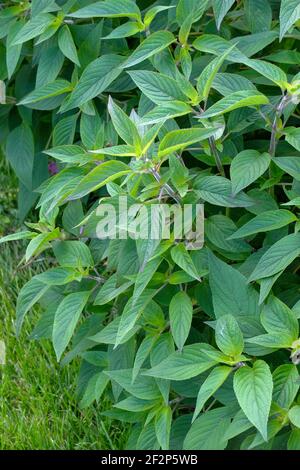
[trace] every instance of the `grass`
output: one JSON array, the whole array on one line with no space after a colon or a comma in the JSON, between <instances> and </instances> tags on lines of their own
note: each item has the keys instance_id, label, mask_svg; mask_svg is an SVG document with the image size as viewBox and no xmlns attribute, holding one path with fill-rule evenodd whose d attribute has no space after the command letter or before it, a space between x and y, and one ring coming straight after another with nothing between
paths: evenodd
<instances>
[{"instance_id":1,"label":"grass","mask_svg":"<svg viewBox=\"0 0 300 470\"><path fill-rule=\"evenodd\" d=\"M18 292L24 283L43 268L43 264L16 269L24 253L24 244L20 242L0 245L0 340L4 340L6 347L6 365L0 365L0 450L20 449L28 449L119 449L123 449L126 433L119 423L112 422L100 414L101 410L109 408L109 403L103 402L84 410L79 408L74 395L74 388L79 363L75 362L65 368L60 368L56 361L51 344L47 341L39 342L29 340L28 335L32 328L37 313L29 314L20 338L16 338L14 329L15 305ZM16 190L15 180L0 154L0 184L1 190L0 221L0 233L7 232L15 225Z\"/></svg>"}]
</instances>

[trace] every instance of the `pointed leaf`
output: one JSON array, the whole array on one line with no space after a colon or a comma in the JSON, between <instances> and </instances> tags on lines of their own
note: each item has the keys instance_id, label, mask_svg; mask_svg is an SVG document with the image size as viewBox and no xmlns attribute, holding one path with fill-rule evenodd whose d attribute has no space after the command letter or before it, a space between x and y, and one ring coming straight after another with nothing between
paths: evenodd
<instances>
[{"instance_id":1,"label":"pointed leaf","mask_svg":"<svg viewBox=\"0 0 300 470\"><path fill-rule=\"evenodd\" d=\"M292 262L295 259L300 255L300 233L294 233L296 234L291 234L284 237L279 240L266 251L260 259L257 265L249 278L249 282L255 280L271 276L288 267Z\"/></svg>"},{"instance_id":2,"label":"pointed leaf","mask_svg":"<svg viewBox=\"0 0 300 470\"><path fill-rule=\"evenodd\" d=\"M244 366L238 369L234 376L234 390L239 403L243 411L249 420L259 431L264 439L267 440L267 426L271 403L273 386L272 376L268 365L263 360L258 360L254 362L252 369L248 366Z\"/></svg>"},{"instance_id":3,"label":"pointed leaf","mask_svg":"<svg viewBox=\"0 0 300 470\"><path fill-rule=\"evenodd\" d=\"M66 103L62 107L61 111L65 112L66 111L78 107L94 98L101 93L121 74L122 70L120 66L124 60L122 57L112 54L107 54L89 63L82 74L78 83Z\"/></svg>"},{"instance_id":4,"label":"pointed leaf","mask_svg":"<svg viewBox=\"0 0 300 470\"><path fill-rule=\"evenodd\" d=\"M58 362L59 361L73 334L80 316L87 302L90 292L78 292L72 293L66 296L59 305L55 314L53 328L53 343L57 358Z\"/></svg>"},{"instance_id":5,"label":"pointed leaf","mask_svg":"<svg viewBox=\"0 0 300 470\"><path fill-rule=\"evenodd\" d=\"M206 402L221 386L225 381L229 375L232 371L232 368L227 366L218 366L213 369L210 373L206 380L202 384L198 393L197 398L196 405L193 417L193 421L195 420L201 411Z\"/></svg>"},{"instance_id":6,"label":"pointed leaf","mask_svg":"<svg viewBox=\"0 0 300 470\"><path fill-rule=\"evenodd\" d=\"M206 111L198 116L199 119L203 119L224 114L239 108L246 107L256 107L262 104L267 104L269 101L267 97L261 93L250 90L244 90L242 91L235 92L230 95L223 98L213 105Z\"/></svg>"},{"instance_id":7,"label":"pointed leaf","mask_svg":"<svg viewBox=\"0 0 300 470\"><path fill-rule=\"evenodd\" d=\"M127 59L123 65L124 69L125 68L131 67L149 58L155 54L157 54L170 45L175 39L174 35L168 31L156 31L146 38L134 51L131 56Z\"/></svg>"},{"instance_id":8,"label":"pointed leaf","mask_svg":"<svg viewBox=\"0 0 300 470\"><path fill-rule=\"evenodd\" d=\"M169 309L170 325L172 334L174 341L177 346L179 350L182 350L190 331L192 321L193 309L192 303L188 295L184 292L178 292L172 299L170 303Z\"/></svg>"},{"instance_id":9,"label":"pointed leaf","mask_svg":"<svg viewBox=\"0 0 300 470\"><path fill-rule=\"evenodd\" d=\"M172 131L165 135L160 144L158 152L158 156L163 157L167 155L176 151L181 150L188 146L206 139L215 134L217 128L192 128L190 129L183 129Z\"/></svg>"},{"instance_id":10,"label":"pointed leaf","mask_svg":"<svg viewBox=\"0 0 300 470\"><path fill-rule=\"evenodd\" d=\"M217 345L222 352L226 355L230 356L234 358L240 356L243 350L244 346L243 336L238 324L236 320L233 315L230 314L221 316L217 321L215 333L216 341Z\"/></svg>"},{"instance_id":11,"label":"pointed leaf","mask_svg":"<svg viewBox=\"0 0 300 470\"><path fill-rule=\"evenodd\" d=\"M115 129L121 138L129 145L134 147L138 150L141 149L141 139L138 132L137 128L135 124L118 105L115 104L111 97L109 97L108 106L108 111L112 120Z\"/></svg>"},{"instance_id":12,"label":"pointed leaf","mask_svg":"<svg viewBox=\"0 0 300 470\"><path fill-rule=\"evenodd\" d=\"M241 190L248 186L255 181L262 175L263 175L268 168L271 162L271 158L269 154L265 152L261 154L255 150L244 150L234 157L231 164L230 169L230 174L233 187L233 193L236 194Z\"/></svg>"},{"instance_id":13,"label":"pointed leaf","mask_svg":"<svg viewBox=\"0 0 300 470\"><path fill-rule=\"evenodd\" d=\"M130 76L139 89L152 101L156 104L160 105L164 105L165 102L174 101L187 101L187 98L174 78L168 76L160 73L140 70L136 71L128 72Z\"/></svg>"},{"instance_id":14,"label":"pointed leaf","mask_svg":"<svg viewBox=\"0 0 300 470\"><path fill-rule=\"evenodd\" d=\"M282 0L280 8L280 41L291 27L300 17L300 7L299 0Z\"/></svg>"},{"instance_id":15,"label":"pointed leaf","mask_svg":"<svg viewBox=\"0 0 300 470\"><path fill-rule=\"evenodd\" d=\"M97 2L82 8L68 15L75 18L79 18L102 17L111 18L126 17L140 19L140 13L139 9L134 1L130 0L118 0L118 3L114 0L106 0L104 1L99 1Z\"/></svg>"},{"instance_id":16,"label":"pointed leaf","mask_svg":"<svg viewBox=\"0 0 300 470\"><path fill-rule=\"evenodd\" d=\"M60 31L58 37L58 44L61 51L65 56L73 62L80 67L80 64L75 44L71 33L69 28L66 24Z\"/></svg>"},{"instance_id":17,"label":"pointed leaf","mask_svg":"<svg viewBox=\"0 0 300 470\"><path fill-rule=\"evenodd\" d=\"M287 225L297 220L296 216L291 212L287 210L281 209L276 210L272 210L263 212L252 219L240 228L228 238L229 240L247 237L261 232L265 232L278 229Z\"/></svg>"}]
</instances>

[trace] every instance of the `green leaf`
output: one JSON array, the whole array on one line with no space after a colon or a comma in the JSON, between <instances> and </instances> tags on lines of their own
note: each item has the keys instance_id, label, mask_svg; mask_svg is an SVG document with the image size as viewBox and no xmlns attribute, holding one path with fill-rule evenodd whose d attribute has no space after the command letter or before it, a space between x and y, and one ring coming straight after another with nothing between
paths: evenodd
<instances>
[{"instance_id":1,"label":"green leaf","mask_svg":"<svg viewBox=\"0 0 300 470\"><path fill-rule=\"evenodd\" d=\"M115 156L113 157L137 156L137 153L134 147L130 145L120 145L116 146L108 147L92 150L88 153L94 154ZM120 133L124 133L124 129L122 129ZM129 134L127 134L128 136L129 138Z\"/></svg>"},{"instance_id":2,"label":"green leaf","mask_svg":"<svg viewBox=\"0 0 300 470\"><path fill-rule=\"evenodd\" d=\"M67 15L76 18L84 18L97 17L112 18L127 17L131 18L140 19L140 11L134 1L130 0L119 0L116 2L113 0L106 0L104 1L99 1L87 6L80 9L75 12Z\"/></svg>"},{"instance_id":3,"label":"green leaf","mask_svg":"<svg viewBox=\"0 0 300 470\"><path fill-rule=\"evenodd\" d=\"M171 249L171 255L174 262L188 274L195 279L199 280L200 282L200 277L197 271L197 269L193 262L189 253L182 242Z\"/></svg>"},{"instance_id":4,"label":"green leaf","mask_svg":"<svg viewBox=\"0 0 300 470\"><path fill-rule=\"evenodd\" d=\"M105 376L102 372L98 372L91 377L88 382L87 386L81 399L79 404L80 408L85 408L91 405L95 399L98 402L102 395L109 381L109 378Z\"/></svg>"},{"instance_id":5,"label":"green leaf","mask_svg":"<svg viewBox=\"0 0 300 470\"><path fill-rule=\"evenodd\" d=\"M247 418L242 410L239 410L234 417L227 430L225 434L226 439L231 439L237 436L246 431L252 427L252 424Z\"/></svg>"},{"instance_id":6,"label":"green leaf","mask_svg":"<svg viewBox=\"0 0 300 470\"><path fill-rule=\"evenodd\" d=\"M300 129L295 127L289 127L284 130L285 135L285 140L297 150L300 151Z\"/></svg>"},{"instance_id":7,"label":"green leaf","mask_svg":"<svg viewBox=\"0 0 300 470\"><path fill-rule=\"evenodd\" d=\"M222 22L225 16L234 3L235 0L213 0L213 10L217 28L219 31Z\"/></svg>"},{"instance_id":8,"label":"green leaf","mask_svg":"<svg viewBox=\"0 0 300 470\"><path fill-rule=\"evenodd\" d=\"M107 325L99 332L89 337L89 339L95 343L100 344L106 344L115 345L116 337L118 330L121 318L117 317ZM131 337L135 335L140 328L140 326L136 326L130 330L123 338L119 344L123 344L127 342Z\"/></svg>"},{"instance_id":9,"label":"green leaf","mask_svg":"<svg viewBox=\"0 0 300 470\"><path fill-rule=\"evenodd\" d=\"M178 292L172 299L170 303L169 309L170 325L172 334L174 341L177 346L179 350L182 350L190 331L192 321L193 309L192 303L188 295L184 292Z\"/></svg>"},{"instance_id":10,"label":"green leaf","mask_svg":"<svg viewBox=\"0 0 300 470\"><path fill-rule=\"evenodd\" d=\"M258 294L251 286L247 285L247 280L238 270L220 260L210 252L209 255L209 281L212 294L212 298L215 317L218 319L224 315L231 314L237 319L243 332L247 337L262 333L263 331L260 325L260 309L258 305Z\"/></svg>"},{"instance_id":11,"label":"green leaf","mask_svg":"<svg viewBox=\"0 0 300 470\"><path fill-rule=\"evenodd\" d=\"M112 300L122 293L126 291L133 283L133 281L128 281L120 284L117 273L115 273L108 278L98 292L94 302L95 305L104 305Z\"/></svg>"},{"instance_id":12,"label":"green leaf","mask_svg":"<svg viewBox=\"0 0 300 470\"><path fill-rule=\"evenodd\" d=\"M250 277L249 278L249 282L255 280L268 277L273 275L277 273L282 270L286 269L292 262L295 259L300 255L300 233L294 233L296 234L291 234L284 237L279 240L266 251L260 259Z\"/></svg>"},{"instance_id":13,"label":"green leaf","mask_svg":"<svg viewBox=\"0 0 300 470\"><path fill-rule=\"evenodd\" d=\"M141 118L141 125L147 125L154 124L160 122L164 122L165 120L184 115L192 112L192 108L187 104L183 102L177 101L171 102L165 102L163 106L157 106L147 113Z\"/></svg>"},{"instance_id":14,"label":"green leaf","mask_svg":"<svg viewBox=\"0 0 300 470\"><path fill-rule=\"evenodd\" d=\"M172 411L170 406L165 406L159 410L156 414L155 419L155 428L156 436L162 450L168 450L169 448L170 435L172 419Z\"/></svg>"},{"instance_id":15,"label":"green leaf","mask_svg":"<svg viewBox=\"0 0 300 470\"><path fill-rule=\"evenodd\" d=\"M123 38L132 36L138 33L141 29L140 24L132 21L127 22L129 23L125 23L121 25L114 29L111 33L104 37L102 38L106 40L111 39Z\"/></svg>"},{"instance_id":16,"label":"green leaf","mask_svg":"<svg viewBox=\"0 0 300 470\"><path fill-rule=\"evenodd\" d=\"M193 42L193 47L200 51L210 53L219 56L225 53L232 44L230 42L219 36L211 34L204 34L199 37ZM247 60L247 56L241 52L236 46L230 53L227 58L229 60L233 62L242 63Z\"/></svg>"},{"instance_id":17,"label":"green leaf","mask_svg":"<svg viewBox=\"0 0 300 470\"><path fill-rule=\"evenodd\" d=\"M79 115L75 114L62 119L56 125L53 130L53 145L56 146L72 144L74 139L76 129L76 125L78 116Z\"/></svg>"},{"instance_id":18,"label":"green leaf","mask_svg":"<svg viewBox=\"0 0 300 470\"><path fill-rule=\"evenodd\" d=\"M300 450L300 430L296 428L294 429L293 429L289 437L287 445L287 449L290 450Z\"/></svg>"},{"instance_id":19,"label":"green leaf","mask_svg":"<svg viewBox=\"0 0 300 470\"><path fill-rule=\"evenodd\" d=\"M289 418L292 424L298 428L300 428L300 407L299 405L295 405L289 410L288 415Z\"/></svg>"},{"instance_id":20,"label":"green leaf","mask_svg":"<svg viewBox=\"0 0 300 470\"><path fill-rule=\"evenodd\" d=\"M38 36L43 33L46 29L54 20L54 16L47 13L40 13L29 20L21 29L17 34L14 39L12 43L13 46L21 44L34 38Z\"/></svg>"},{"instance_id":21,"label":"green leaf","mask_svg":"<svg viewBox=\"0 0 300 470\"><path fill-rule=\"evenodd\" d=\"M272 210L263 212L252 219L244 225L238 229L235 233L228 237L229 240L248 237L261 232L265 232L269 231L276 230L289 224L297 220L296 216L291 212L287 210L281 209L276 210Z\"/></svg>"},{"instance_id":22,"label":"green leaf","mask_svg":"<svg viewBox=\"0 0 300 470\"><path fill-rule=\"evenodd\" d=\"M142 400L135 397L130 396L114 405L117 408L123 410L137 413L138 412L143 412L148 410L152 408L154 404L153 403L152 401L146 400Z\"/></svg>"},{"instance_id":23,"label":"green leaf","mask_svg":"<svg viewBox=\"0 0 300 470\"><path fill-rule=\"evenodd\" d=\"M238 324L235 318L232 314L228 314L222 316L217 320L215 333L216 343L220 350L226 355L230 356L234 358L238 358L243 351L244 345L243 336Z\"/></svg>"},{"instance_id":24,"label":"green leaf","mask_svg":"<svg viewBox=\"0 0 300 470\"><path fill-rule=\"evenodd\" d=\"M89 248L86 244L81 241L77 240L69 240L65 241L61 241L57 242L53 245L53 251L56 258L60 266L67 267L79 268L90 267L94 265L93 259Z\"/></svg>"},{"instance_id":25,"label":"green leaf","mask_svg":"<svg viewBox=\"0 0 300 470\"><path fill-rule=\"evenodd\" d=\"M230 175L233 187L233 194L237 194L239 191L248 186L256 180L262 175L263 175L268 168L271 162L271 158L269 154L265 152L261 154L255 150L244 150L234 157L230 167Z\"/></svg>"},{"instance_id":26,"label":"green leaf","mask_svg":"<svg viewBox=\"0 0 300 470\"><path fill-rule=\"evenodd\" d=\"M256 360L251 368L248 366L243 366L237 370L234 376L234 391L240 406L251 423L258 429L265 441L267 440L267 426L272 398L273 383L271 373L267 363L261 360Z\"/></svg>"},{"instance_id":27,"label":"green leaf","mask_svg":"<svg viewBox=\"0 0 300 470\"><path fill-rule=\"evenodd\" d=\"M157 257L153 259L149 261L148 261L146 265L141 267L139 272L135 280L135 284L132 298L134 302L135 302L142 293L156 272L158 268L162 261L162 257Z\"/></svg>"},{"instance_id":28,"label":"green leaf","mask_svg":"<svg viewBox=\"0 0 300 470\"><path fill-rule=\"evenodd\" d=\"M61 51L64 55L74 63L80 67L80 64L75 44L72 35L68 26L64 25L60 30L58 37L58 44Z\"/></svg>"},{"instance_id":29,"label":"green leaf","mask_svg":"<svg viewBox=\"0 0 300 470\"><path fill-rule=\"evenodd\" d=\"M51 98L70 92L72 88L69 82L62 79L58 79L53 82L47 84L35 90L28 95L19 102L18 105L24 105L33 104L43 100Z\"/></svg>"},{"instance_id":30,"label":"green leaf","mask_svg":"<svg viewBox=\"0 0 300 470\"><path fill-rule=\"evenodd\" d=\"M251 247L247 243L242 240L234 241L228 239L229 236L236 230L236 226L233 221L229 218L220 214L209 217L205 222L205 234L208 240L212 243L217 247L228 252L238 254L240 251L241 255L245 253L250 253Z\"/></svg>"},{"instance_id":31,"label":"green leaf","mask_svg":"<svg viewBox=\"0 0 300 470\"><path fill-rule=\"evenodd\" d=\"M157 337L149 335L144 338L141 343L136 353L134 364L132 372L132 383L133 383L140 372L140 370L151 351L157 339Z\"/></svg>"},{"instance_id":32,"label":"green leaf","mask_svg":"<svg viewBox=\"0 0 300 470\"><path fill-rule=\"evenodd\" d=\"M57 268L52 268L42 273L37 275L36 278L41 282L50 286L55 286L69 284L67 283L71 282L75 280L81 281L82 275L73 269L71 268L55 267Z\"/></svg>"},{"instance_id":33,"label":"green leaf","mask_svg":"<svg viewBox=\"0 0 300 470\"><path fill-rule=\"evenodd\" d=\"M238 41L237 45L239 49L247 58L253 56L264 49L278 38L278 31L274 30L270 31L266 31L240 36L230 41ZM243 63L247 66L247 59L244 58Z\"/></svg>"},{"instance_id":34,"label":"green leaf","mask_svg":"<svg viewBox=\"0 0 300 470\"><path fill-rule=\"evenodd\" d=\"M226 447L228 442L224 435L230 424L231 418L231 411L225 407L221 407L216 409L207 411L208 412L202 414L192 425L184 440L183 447L184 450L224 450Z\"/></svg>"},{"instance_id":35,"label":"green leaf","mask_svg":"<svg viewBox=\"0 0 300 470\"><path fill-rule=\"evenodd\" d=\"M242 192L234 196L231 181L223 177L219 176L207 176L202 178L195 182L194 188L197 189L199 195L203 200L215 205L219 206L228 207L248 207L253 205L254 201L244 193Z\"/></svg>"},{"instance_id":36,"label":"green leaf","mask_svg":"<svg viewBox=\"0 0 300 470\"><path fill-rule=\"evenodd\" d=\"M66 187L70 182L77 181L79 177L83 174L82 170L78 168L66 168L60 172L56 175L52 177L49 181L47 185L44 189L39 202L38 207L43 205L50 201Z\"/></svg>"},{"instance_id":37,"label":"green leaf","mask_svg":"<svg viewBox=\"0 0 300 470\"><path fill-rule=\"evenodd\" d=\"M300 5L298 0L282 0L280 8L280 18L279 16L280 24L280 42L286 33L291 27L300 17Z\"/></svg>"},{"instance_id":38,"label":"green leaf","mask_svg":"<svg viewBox=\"0 0 300 470\"><path fill-rule=\"evenodd\" d=\"M163 157L167 155L176 151L181 150L188 146L206 139L215 134L217 128L192 128L188 129L183 129L172 131L165 135L161 142L159 146L158 155L159 157Z\"/></svg>"},{"instance_id":39,"label":"green leaf","mask_svg":"<svg viewBox=\"0 0 300 470\"><path fill-rule=\"evenodd\" d=\"M35 236L34 232L28 231L20 231L22 232L13 233L6 236L0 238L0 244L10 241L12 241L24 239L30 239L34 237Z\"/></svg>"},{"instance_id":40,"label":"green leaf","mask_svg":"<svg viewBox=\"0 0 300 470\"><path fill-rule=\"evenodd\" d=\"M258 32L267 31L271 29L272 15L272 9L268 0L245 0L244 4L245 12L245 18L251 32L254 33Z\"/></svg>"},{"instance_id":41,"label":"green leaf","mask_svg":"<svg viewBox=\"0 0 300 470\"><path fill-rule=\"evenodd\" d=\"M283 333L277 334L279 333L276 333L272 334L264 334L257 336L255 336L246 340L247 343L253 344L274 350L283 348L287 349L291 346L290 337L288 334Z\"/></svg>"},{"instance_id":42,"label":"green leaf","mask_svg":"<svg viewBox=\"0 0 300 470\"><path fill-rule=\"evenodd\" d=\"M84 164L93 160L93 157L85 152L83 148L77 145L57 145L59 146L44 151L44 153L56 159L65 163L70 163L76 164L74 163ZM70 176L74 174L70 172L64 172L62 173ZM61 174L59 172L57 176ZM78 171L76 174L78 175ZM73 170L74 173L74 167ZM54 180L55 176L53 179ZM50 188L50 183L49 186Z\"/></svg>"},{"instance_id":43,"label":"green leaf","mask_svg":"<svg viewBox=\"0 0 300 470\"><path fill-rule=\"evenodd\" d=\"M122 369L120 370L113 370L105 371L105 374L108 375L111 380L116 382L125 390L131 395L139 399L144 400L154 400L160 398L160 392L154 379L150 377L146 377L145 375L139 375L133 384L132 379L132 369Z\"/></svg>"},{"instance_id":44,"label":"green leaf","mask_svg":"<svg viewBox=\"0 0 300 470\"><path fill-rule=\"evenodd\" d=\"M171 8L175 8L175 5L167 6L163 6L159 5L153 7L148 10L147 11L144 17L144 18L143 22L146 27L148 27L156 16L156 15L162 11L163 11L167 10Z\"/></svg>"},{"instance_id":45,"label":"green leaf","mask_svg":"<svg viewBox=\"0 0 300 470\"><path fill-rule=\"evenodd\" d=\"M253 69L265 77L272 82L284 89L286 88L287 78L285 72L275 65L260 59L247 59L243 63Z\"/></svg>"},{"instance_id":46,"label":"green leaf","mask_svg":"<svg viewBox=\"0 0 300 470\"><path fill-rule=\"evenodd\" d=\"M282 408L289 409L295 398L299 389L300 384L299 381L299 374L295 365L291 364L283 364L276 368L273 374L274 389L273 392L273 401L278 404Z\"/></svg>"},{"instance_id":47,"label":"green leaf","mask_svg":"<svg viewBox=\"0 0 300 470\"><path fill-rule=\"evenodd\" d=\"M32 181L34 161L34 155L35 151L34 146L34 137L31 128L27 124L23 123L22 124L9 133L6 144L6 155L9 162L13 168L17 176L28 190L32 191Z\"/></svg>"},{"instance_id":48,"label":"green leaf","mask_svg":"<svg viewBox=\"0 0 300 470\"><path fill-rule=\"evenodd\" d=\"M193 417L193 422L197 418L203 407L208 399L218 390L228 377L231 372L232 372L232 368L227 366L218 366L213 369L205 380L201 386L199 391L197 397L196 405Z\"/></svg>"},{"instance_id":49,"label":"green leaf","mask_svg":"<svg viewBox=\"0 0 300 470\"><path fill-rule=\"evenodd\" d=\"M157 105L163 105L167 102L172 101L187 101L187 98L174 78L168 76L160 73L140 70L138 71L127 72L137 86L144 94L146 96Z\"/></svg>"},{"instance_id":50,"label":"green leaf","mask_svg":"<svg viewBox=\"0 0 300 470\"><path fill-rule=\"evenodd\" d=\"M232 51L235 46L232 46L223 54L219 57L214 58L204 69L199 77L197 81L197 89L201 99L206 101L209 95L209 93L216 75L229 53Z\"/></svg>"},{"instance_id":51,"label":"green leaf","mask_svg":"<svg viewBox=\"0 0 300 470\"><path fill-rule=\"evenodd\" d=\"M267 97L261 93L250 90L244 90L235 92L223 98L213 105L206 111L197 116L199 119L203 119L224 114L239 108L246 107L256 107L262 104L267 104L269 101Z\"/></svg>"},{"instance_id":52,"label":"green leaf","mask_svg":"<svg viewBox=\"0 0 300 470\"><path fill-rule=\"evenodd\" d=\"M292 176L297 180L300 181L300 164L299 157L277 157L273 160L277 166Z\"/></svg>"},{"instance_id":53,"label":"green leaf","mask_svg":"<svg viewBox=\"0 0 300 470\"><path fill-rule=\"evenodd\" d=\"M32 0L31 3L31 13L32 17L33 17L41 13L55 11L59 9L54 0Z\"/></svg>"},{"instance_id":54,"label":"green leaf","mask_svg":"<svg viewBox=\"0 0 300 470\"><path fill-rule=\"evenodd\" d=\"M49 288L49 286L44 284L34 277L24 285L20 291L17 301L16 310L16 329L17 335L19 335L26 313L32 308L34 304L38 302L40 299L46 292Z\"/></svg>"},{"instance_id":55,"label":"green leaf","mask_svg":"<svg viewBox=\"0 0 300 470\"><path fill-rule=\"evenodd\" d=\"M58 362L70 341L71 337L72 337L80 316L86 304L90 294L89 290L88 292L75 292L67 295L58 306L55 314L53 328L53 344Z\"/></svg>"},{"instance_id":56,"label":"green leaf","mask_svg":"<svg viewBox=\"0 0 300 470\"><path fill-rule=\"evenodd\" d=\"M124 60L122 57L114 54L107 54L89 63L82 74L78 83L68 99L62 106L61 112L64 112L84 104L86 103L107 89L108 86L120 75L122 71L121 65Z\"/></svg>"},{"instance_id":57,"label":"green leaf","mask_svg":"<svg viewBox=\"0 0 300 470\"><path fill-rule=\"evenodd\" d=\"M98 166L92 170L85 176L81 180L69 196L70 199L74 199L81 198L90 192L95 191L109 182L114 180L131 172L132 170L125 163L113 160L109 160L109 161L102 163Z\"/></svg>"},{"instance_id":58,"label":"green leaf","mask_svg":"<svg viewBox=\"0 0 300 470\"><path fill-rule=\"evenodd\" d=\"M129 118L121 108L115 104L111 97L109 97L108 106L108 111L112 120L113 125L115 129L121 138L129 145L135 147L137 154L141 149L141 139L138 132L137 128L133 121Z\"/></svg>"},{"instance_id":59,"label":"green leaf","mask_svg":"<svg viewBox=\"0 0 300 470\"><path fill-rule=\"evenodd\" d=\"M225 72L227 73L217 73L215 77L211 86L221 94L224 96L231 94L238 91L249 90L254 90L256 89L253 83L249 80L243 76L234 74L235 73L231 73Z\"/></svg>"},{"instance_id":60,"label":"green leaf","mask_svg":"<svg viewBox=\"0 0 300 470\"><path fill-rule=\"evenodd\" d=\"M104 145L104 126L99 114L95 110L95 115L92 116L84 113L81 115L80 124L80 134L81 140L84 146L88 149L96 149Z\"/></svg>"},{"instance_id":61,"label":"green leaf","mask_svg":"<svg viewBox=\"0 0 300 470\"><path fill-rule=\"evenodd\" d=\"M115 344L115 349L122 342L124 338L135 326L143 311L154 296L156 291L148 289L142 292L137 299L131 297L126 304L123 311L117 333Z\"/></svg>"},{"instance_id":62,"label":"green leaf","mask_svg":"<svg viewBox=\"0 0 300 470\"><path fill-rule=\"evenodd\" d=\"M299 335L299 326L297 318L293 311L288 308L282 301L275 297L271 297L267 304L263 308L261 316L261 322L264 327L268 333L285 334L290 337L290 344L297 340Z\"/></svg>"},{"instance_id":63,"label":"green leaf","mask_svg":"<svg viewBox=\"0 0 300 470\"><path fill-rule=\"evenodd\" d=\"M19 60L21 53L22 48L22 44L13 45L15 38L21 29L24 25L24 20L21 19L15 23L12 23L9 29L6 42L6 61L8 74L8 78L11 78L15 70Z\"/></svg>"},{"instance_id":64,"label":"green leaf","mask_svg":"<svg viewBox=\"0 0 300 470\"><path fill-rule=\"evenodd\" d=\"M32 257L39 254L45 249L49 247L49 242L58 238L60 234L60 232L59 228L57 228L51 232L48 232L42 233L33 238L28 245L26 250L25 259L27 263L30 259Z\"/></svg>"},{"instance_id":65,"label":"green leaf","mask_svg":"<svg viewBox=\"0 0 300 470\"><path fill-rule=\"evenodd\" d=\"M176 18L179 24L183 23L187 16L191 14L193 18L193 22L197 21L201 18L208 7L208 0L203 0L200 2L197 0L179 0L176 10Z\"/></svg>"},{"instance_id":66,"label":"green leaf","mask_svg":"<svg viewBox=\"0 0 300 470\"><path fill-rule=\"evenodd\" d=\"M179 381L182 380L186 380L196 376L204 372L215 365L216 361L209 359L205 353L205 349L208 345L199 343L199 344L188 345L183 348L182 352L177 351L161 361L162 362L143 374L164 379Z\"/></svg>"},{"instance_id":67,"label":"green leaf","mask_svg":"<svg viewBox=\"0 0 300 470\"><path fill-rule=\"evenodd\" d=\"M175 39L174 35L168 31L156 31L149 36L136 48L131 56L127 59L123 65L124 69L125 68L131 67L143 61L160 52L171 44Z\"/></svg>"}]
</instances>

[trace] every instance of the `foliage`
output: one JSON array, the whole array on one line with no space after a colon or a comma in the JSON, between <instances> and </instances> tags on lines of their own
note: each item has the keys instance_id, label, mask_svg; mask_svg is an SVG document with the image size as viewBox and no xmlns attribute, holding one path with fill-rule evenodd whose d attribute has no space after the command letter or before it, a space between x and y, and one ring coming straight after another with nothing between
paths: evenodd
<instances>
[{"instance_id":1,"label":"foliage","mask_svg":"<svg viewBox=\"0 0 300 470\"><path fill-rule=\"evenodd\" d=\"M80 409L74 395L75 381L78 370L78 361L74 362L69 368L61 369L57 363L50 342L46 340L40 342L32 341L28 342L28 337L39 316L39 309L36 308L30 318L28 317L20 338L16 338L14 325L15 313L15 304L19 289L33 276L48 268L48 261L39 256L39 262L28 266L17 266L24 252L24 244L22 241L1 247L0 290L1 311L0 316L0 391L1 395L0 418L0 449L102 449L121 448L125 445L127 433L125 427L100 415L98 407L93 406L84 410ZM2 199L3 208L7 209L15 205L16 200L13 196L16 192L15 182L2 156L0 160L2 188L5 193ZM12 230L16 223L15 212L10 212L10 229ZM6 361L2 365L1 342L5 343ZM102 401L101 411L109 406L109 401Z\"/></svg>"},{"instance_id":2,"label":"foliage","mask_svg":"<svg viewBox=\"0 0 300 470\"><path fill-rule=\"evenodd\" d=\"M78 356L81 360L77 389L82 408L98 401L106 394L115 404L105 415L128 423L132 430L126 447L133 449L199 449L300 448L299 409L299 277L300 135L297 125L299 119L300 83L298 50L300 9L299 0L246 0L242 1L194 0L107 0L101 1L79 0L9 2L0 13L1 34L0 63L1 95L1 139L8 159L20 181L20 219L37 203L40 219L18 234L8 235L2 242L18 238L29 239L24 261L29 262L45 251L53 267L33 277L20 291L17 304L17 330L19 334L27 312L38 302L44 310L33 332L35 338L51 337L58 360L65 366ZM99 239L94 235L98 208L107 201L116 207L119 196L127 196L128 203L157 203L162 199L171 204L205 203L205 243L202 249L190 251L173 236L169 240Z\"/></svg>"}]
</instances>

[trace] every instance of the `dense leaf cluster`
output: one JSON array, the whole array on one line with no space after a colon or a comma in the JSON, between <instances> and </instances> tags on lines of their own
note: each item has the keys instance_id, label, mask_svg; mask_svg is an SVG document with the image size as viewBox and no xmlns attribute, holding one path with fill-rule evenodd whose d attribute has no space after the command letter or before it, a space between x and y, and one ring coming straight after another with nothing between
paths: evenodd
<instances>
[{"instance_id":1,"label":"dense leaf cluster","mask_svg":"<svg viewBox=\"0 0 300 470\"><path fill-rule=\"evenodd\" d=\"M22 220L33 205L39 210L39 220L20 233L6 236L1 242L22 238L29 240L24 261L29 263L44 251L53 267L31 279L21 290L17 306L17 331L21 328L26 313L38 302L43 310L40 318L31 337L52 339L57 358L64 366L76 357L82 358L77 389L83 407L108 394L114 405L105 415L127 422L132 429L127 446L131 449L222 449L277 448L300 449L299 340L300 297L299 278L300 137L298 104L300 100L299 0L46 0L7 1L0 11L0 138L8 159L20 181L19 211ZM205 203L205 243L202 249L189 251L185 243L171 236L169 240L133 239L98 239L95 235L98 206L107 202L117 207L118 196L126 196L129 204L166 202L170 204Z\"/></svg>"}]
</instances>

